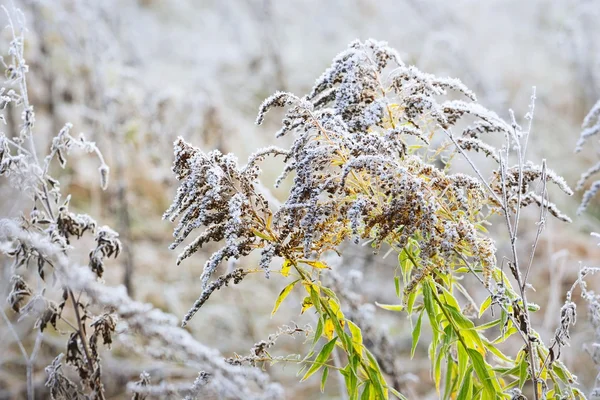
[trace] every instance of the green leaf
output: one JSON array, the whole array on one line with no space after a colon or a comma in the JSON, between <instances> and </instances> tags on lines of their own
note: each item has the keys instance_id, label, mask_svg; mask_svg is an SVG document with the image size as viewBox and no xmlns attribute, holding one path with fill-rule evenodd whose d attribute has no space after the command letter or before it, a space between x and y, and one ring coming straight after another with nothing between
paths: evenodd
<instances>
[{"instance_id":1,"label":"green leaf","mask_svg":"<svg viewBox=\"0 0 600 400\"><path fill-rule=\"evenodd\" d=\"M371 383L370 381L366 381L362 394L360 398L362 400L369 400L371 397Z\"/></svg>"},{"instance_id":2,"label":"green leaf","mask_svg":"<svg viewBox=\"0 0 600 400\"><path fill-rule=\"evenodd\" d=\"M476 229L477 229L485 233L488 233L488 230L481 224L475 224Z\"/></svg>"},{"instance_id":3,"label":"green leaf","mask_svg":"<svg viewBox=\"0 0 600 400\"><path fill-rule=\"evenodd\" d=\"M395 311L402 311L404 310L404 306L400 304L401 305L393 305L383 304L376 302L375 303L376 305L381 308L386 310Z\"/></svg>"},{"instance_id":4,"label":"green leaf","mask_svg":"<svg viewBox=\"0 0 600 400\"><path fill-rule=\"evenodd\" d=\"M492 342L495 344L502 343L508 339L509 337L518 332L517 328L513 326L509 327L511 328L505 330L504 333L497 338Z\"/></svg>"},{"instance_id":5,"label":"green leaf","mask_svg":"<svg viewBox=\"0 0 600 400\"><path fill-rule=\"evenodd\" d=\"M320 389L321 393L324 393L326 381L327 381L329 371L329 367L324 367L323 373L321 379Z\"/></svg>"},{"instance_id":6,"label":"green leaf","mask_svg":"<svg viewBox=\"0 0 600 400\"><path fill-rule=\"evenodd\" d=\"M321 337L323 333L324 327L324 325L322 317L319 317L319 318L316 329L315 330L313 341L313 347Z\"/></svg>"},{"instance_id":7,"label":"green leaf","mask_svg":"<svg viewBox=\"0 0 600 400\"><path fill-rule=\"evenodd\" d=\"M417 322L413 330L412 335L411 360L413 357L420 337L421 331L421 329L422 317L424 312L422 310L418 318Z\"/></svg>"},{"instance_id":8,"label":"green leaf","mask_svg":"<svg viewBox=\"0 0 600 400\"><path fill-rule=\"evenodd\" d=\"M403 279L405 283L408 281L408 277L410 273L411 267L411 263L408 257L407 249L406 247L400 252L399 257L399 264L403 274Z\"/></svg>"},{"instance_id":9,"label":"green leaf","mask_svg":"<svg viewBox=\"0 0 600 400\"><path fill-rule=\"evenodd\" d=\"M257 236L263 239L268 241L272 241L274 239L269 236L255 229L252 229L252 232Z\"/></svg>"},{"instance_id":10,"label":"green leaf","mask_svg":"<svg viewBox=\"0 0 600 400\"><path fill-rule=\"evenodd\" d=\"M470 366L465 372L465 379L461 380L461 384L459 392L457 396L456 400L469 400L473 399L472 392L472 373L474 367Z\"/></svg>"},{"instance_id":11,"label":"green leaf","mask_svg":"<svg viewBox=\"0 0 600 400\"><path fill-rule=\"evenodd\" d=\"M363 342L362 333L360 328L351 321L349 319L347 322L352 338L352 343L358 355L359 354L362 358Z\"/></svg>"},{"instance_id":12,"label":"green leaf","mask_svg":"<svg viewBox=\"0 0 600 400\"><path fill-rule=\"evenodd\" d=\"M484 341L485 348L495 355L500 359L509 363L512 364L514 363L514 360L507 356L503 353L496 347L486 339L484 337L483 341Z\"/></svg>"},{"instance_id":13,"label":"green leaf","mask_svg":"<svg viewBox=\"0 0 600 400\"><path fill-rule=\"evenodd\" d=\"M395 389L391 387L388 387L388 390L399 399L402 400L408 400L407 398Z\"/></svg>"},{"instance_id":14,"label":"green leaf","mask_svg":"<svg viewBox=\"0 0 600 400\"><path fill-rule=\"evenodd\" d=\"M467 349L467 352L472 363L475 371L479 379L483 386L485 392L487 396L486 398L495 399L497 394L502 391L496 378L491 376L490 372L492 369L490 365L486 363L481 354L477 350L471 349Z\"/></svg>"},{"instance_id":15,"label":"green leaf","mask_svg":"<svg viewBox=\"0 0 600 400\"><path fill-rule=\"evenodd\" d=\"M441 289L445 300L445 303L457 309L458 310L462 309L461 308L458 302L454 296L444 287L439 285L436 286Z\"/></svg>"},{"instance_id":16,"label":"green leaf","mask_svg":"<svg viewBox=\"0 0 600 400\"><path fill-rule=\"evenodd\" d=\"M485 324L480 325L475 327L474 329L478 331L483 331L493 327L501 323L501 319L499 317L498 319L491 321Z\"/></svg>"},{"instance_id":17,"label":"green leaf","mask_svg":"<svg viewBox=\"0 0 600 400\"><path fill-rule=\"evenodd\" d=\"M481 304L479 311L479 318L481 318L481 317L484 313L490 306L492 301L492 297L490 296L488 296L486 300Z\"/></svg>"},{"instance_id":18,"label":"green leaf","mask_svg":"<svg viewBox=\"0 0 600 400\"><path fill-rule=\"evenodd\" d=\"M292 290L295 285L301 280L299 279L289 284L285 287L283 289L280 293L277 299L273 310L271 314L272 317L276 312L285 298L287 297Z\"/></svg>"},{"instance_id":19,"label":"green leaf","mask_svg":"<svg viewBox=\"0 0 600 400\"><path fill-rule=\"evenodd\" d=\"M394 278L395 289L397 297L400 298L400 277L396 276Z\"/></svg>"},{"instance_id":20,"label":"green leaf","mask_svg":"<svg viewBox=\"0 0 600 400\"><path fill-rule=\"evenodd\" d=\"M439 351L435 359L433 375L437 393L440 394L441 376L441 370L442 360L444 356L446 351L445 346L441 346Z\"/></svg>"},{"instance_id":21,"label":"green leaf","mask_svg":"<svg viewBox=\"0 0 600 400\"><path fill-rule=\"evenodd\" d=\"M455 364L451 357L446 357L446 373L444 383L445 381L444 399L449 399L457 380L453 380L452 378L454 374L454 370Z\"/></svg>"},{"instance_id":22,"label":"green leaf","mask_svg":"<svg viewBox=\"0 0 600 400\"><path fill-rule=\"evenodd\" d=\"M552 365L552 370L557 376L561 381L568 385L571 385L575 382L575 378L560 360L556 360Z\"/></svg>"},{"instance_id":23,"label":"green leaf","mask_svg":"<svg viewBox=\"0 0 600 400\"><path fill-rule=\"evenodd\" d=\"M371 385L375 393L375 398L383 400L384 399L388 399L384 392L383 381L382 377L381 377L379 371L372 367L368 367L368 373L371 380Z\"/></svg>"},{"instance_id":24,"label":"green leaf","mask_svg":"<svg viewBox=\"0 0 600 400\"><path fill-rule=\"evenodd\" d=\"M430 323L432 329L433 339L433 346L437 347L439 335L439 326L437 318L437 312L436 312L433 300L433 293L431 288L428 282L426 282L422 285L423 295L423 299L425 307Z\"/></svg>"},{"instance_id":25,"label":"green leaf","mask_svg":"<svg viewBox=\"0 0 600 400\"><path fill-rule=\"evenodd\" d=\"M406 303L406 309L408 314L410 315L412 312L413 306L416 299L417 291L417 289L413 289L408 295L408 297Z\"/></svg>"},{"instance_id":26,"label":"green leaf","mask_svg":"<svg viewBox=\"0 0 600 400\"><path fill-rule=\"evenodd\" d=\"M306 380L312 375L319 370L328 359L331 353L335 346L336 340L337 342L337 337L335 337L331 340L325 344L317 356L313 364L306 373L301 380L301 382Z\"/></svg>"},{"instance_id":27,"label":"green leaf","mask_svg":"<svg viewBox=\"0 0 600 400\"><path fill-rule=\"evenodd\" d=\"M358 379L355 373L352 369L351 364L348 364L344 369L340 370L345 379L346 388L351 399L352 398L356 398L358 393Z\"/></svg>"},{"instance_id":28,"label":"green leaf","mask_svg":"<svg viewBox=\"0 0 600 400\"><path fill-rule=\"evenodd\" d=\"M458 310L451 306L446 308L446 309L452 317L454 323L458 326L460 330L460 334L463 338L468 346L471 348L479 347L479 349L484 350L484 345L479 334L475 329L473 322L467 318Z\"/></svg>"},{"instance_id":29,"label":"green leaf","mask_svg":"<svg viewBox=\"0 0 600 400\"><path fill-rule=\"evenodd\" d=\"M520 367L519 374L519 388L522 389L524 385L527 380L528 374L528 363L527 363L525 358L524 357L519 366Z\"/></svg>"},{"instance_id":30,"label":"green leaf","mask_svg":"<svg viewBox=\"0 0 600 400\"><path fill-rule=\"evenodd\" d=\"M469 358L467 353L465 347L459 342L456 347L457 347L458 359L458 365L459 381L463 381L467 370L467 366Z\"/></svg>"}]
</instances>

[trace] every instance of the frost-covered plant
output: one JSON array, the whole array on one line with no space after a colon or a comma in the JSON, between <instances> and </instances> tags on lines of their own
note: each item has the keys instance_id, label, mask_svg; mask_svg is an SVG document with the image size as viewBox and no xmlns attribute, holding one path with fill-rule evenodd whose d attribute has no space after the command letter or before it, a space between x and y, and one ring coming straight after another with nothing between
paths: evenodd
<instances>
[{"instance_id":1,"label":"frost-covered plant","mask_svg":"<svg viewBox=\"0 0 600 400\"><path fill-rule=\"evenodd\" d=\"M545 167L532 164L525 157L533 112L533 95L527 131L521 128L513 116L509 123L476 102L475 95L458 80L433 76L403 63L397 53L383 42L354 42L335 59L304 98L279 91L262 103L256 123L261 124L271 107L288 107L277 137L294 134L290 149L271 147L258 151L241 167L233 155L213 151L206 153L180 139L176 140L173 170L180 183L174 202L164 215L172 221L179 219L172 248L179 246L192 232L203 229L179 256L178 264L209 242L223 243L205 264L200 298L184 318L184 326L214 290L209 280L221 263L260 251L260 270L244 270L248 273L262 270L268 278L274 263L282 266L276 271L291 280L276 299L273 314L293 289L299 286L305 293L301 312L314 311L318 317L310 353L302 362L309 364L303 380L323 369L323 385L331 368L343 375L350 398L404 398L387 380L381 355L375 355L363 340L363 328L342 311L344 298L322 282L322 273L329 268L323 257L327 252L338 252L345 241L368 242L376 253L384 245L399 255L394 286L401 303L386 308L417 316L413 334L413 354L426 317L433 336L429 349L432 377L443 398L523 398L521 391L529 381L533 399L584 397L574 385L575 379L531 327L530 312L538 308L527 301L528 280L533 252L528 263L519 263L516 245L521 208L533 203L541 207L538 238L548 212L561 220L569 221L547 197L546 182L552 182L569 195L573 193L563 179ZM281 206L269 200L259 179L259 163L267 156L282 156L286 165L276 184L281 186L289 175L293 175L288 197ZM507 266L518 287L514 288L496 260L494 241L485 228L493 214L502 214L508 228L512 253ZM497 163L497 169L488 181L465 152L478 151ZM478 308L461 278L473 274L490 295ZM447 163L459 153L474 167L472 176L437 166L438 158ZM497 346L515 334L524 344L516 356L504 355ZM345 353L346 366L335 367L328 362L336 345ZM480 325L470 317L470 309L479 309L479 318L495 308L494 320ZM498 150L483 140L494 134L507 143ZM317 353L313 351L322 337L326 342ZM535 192L535 183L542 181L542 193ZM499 337L488 332L491 328L500 329ZM508 164L514 156L516 165Z\"/></svg>"},{"instance_id":2,"label":"frost-covered plant","mask_svg":"<svg viewBox=\"0 0 600 400\"><path fill-rule=\"evenodd\" d=\"M555 340L558 342L560 336L568 338L569 334L568 327L569 322L574 324L575 320L575 305L572 300L574 291L578 288L581 293L581 297L585 302L588 308L588 320L594 331L594 341L590 344L583 345L597 367L600 369L600 295L594 291L589 289L586 280L587 278L600 272L600 268L584 266L580 268L578 277L575 281L570 289L567 293L566 300L561 312L565 317L568 322L562 324L563 318L561 318L561 325L557 331ZM600 397L600 370L596 377L595 383L590 395L591 398L595 398ZM597 238L600 237L596 232L591 234Z\"/></svg>"},{"instance_id":3,"label":"frost-covered plant","mask_svg":"<svg viewBox=\"0 0 600 400\"><path fill-rule=\"evenodd\" d=\"M576 152L580 152L588 139L599 134L600 132L600 101L598 101L589 112L582 123L583 130L577 143ZM578 210L578 213L582 213L589 205L594 196L600 191L600 180L595 180L585 192L581 203ZM576 190L582 190L593 175L597 174L600 170L600 162L598 162L581 175L580 179L577 184Z\"/></svg>"},{"instance_id":4,"label":"frost-covered plant","mask_svg":"<svg viewBox=\"0 0 600 400\"><path fill-rule=\"evenodd\" d=\"M7 300L14 311L25 317L36 319L35 328L40 330L39 341L48 325L59 330L69 329L65 362L75 368L81 380L81 385L76 385L60 373L60 354L48 371L52 373L47 383L53 398L64 398L67 394L82 397L86 391L100 399L104 398L98 341L110 347L116 319L111 313L93 314L82 292L75 292L69 282L69 277L59 260L69 256L75 248L74 239L79 239L87 230L95 236L96 246L90 253L89 266L98 278L102 278L105 258L117 256L121 248L117 233L105 226L101 228L88 214L78 214L70 211L70 196L62 196L59 181L49 173L55 159L63 169L66 164L66 156L74 147L98 155L101 186L105 189L108 183L108 168L98 148L82 134L76 138L70 134L71 125L67 123L53 139L48 153L42 160L39 156L34 135L35 115L33 107L29 102L26 76L28 68L23 55L24 45L24 23L21 12L15 10L18 28L10 21L9 28L12 35L8 59L2 59L7 80L2 90L2 108L5 112L21 112L21 123L16 137L9 137L4 132L0 133L0 174L15 190L15 199L21 191L31 201L20 210L27 212L16 219L4 218L0 219L2 254L14 260L10 268L12 288ZM62 300L58 303L47 297L45 280L50 276L61 286ZM20 344L21 351L28 363L28 397L33 399L32 358ZM28 271L33 264L40 279L37 283L27 281L26 276L32 276ZM66 316L63 312L66 307L72 308L73 317ZM9 317L2 311L3 320L10 325ZM39 346L36 342L36 353Z\"/></svg>"},{"instance_id":5,"label":"frost-covered plant","mask_svg":"<svg viewBox=\"0 0 600 400\"><path fill-rule=\"evenodd\" d=\"M51 140L47 154L40 156L40 144L45 142L35 124L35 114L28 97L26 74L28 67L23 56L25 23L23 13L14 9L9 27L12 38L8 58L3 60L6 70L5 88L0 89L2 116L20 111L22 118L17 137L0 131L0 182L11 186L11 197L23 200L14 208L22 214L17 218L0 217L0 252L6 260L3 264L10 281L7 305L11 310L0 307L2 325L7 326L24 360L27 376L27 398L40 397L39 389L34 394L36 358L42 348L46 354L47 331L51 328L68 339L64 353L51 354L53 361L46 367L45 394L56 399L102 399L111 387L102 380L101 346L109 347L115 342L137 354L154 360L171 361L202 371L194 383L180 387L177 393L187 395L189 399L215 396L224 399L281 399L281 387L270 382L267 376L259 370L227 364L219 352L198 342L187 332L176 325L176 318L151 306L132 300L123 287L116 288L108 287L101 282L108 258L117 257L122 249L118 234L107 226L100 226L91 216L71 211L71 196L62 194L60 181L52 175L56 166L65 168L69 152L76 148L96 155L100 161L99 174L101 187L106 188L109 170L97 146L82 135L76 137L71 134L72 125L68 124ZM147 378L144 385L129 384L130 390L139 399L146 394L168 396L179 384L163 382L153 386ZM30 332L20 332L23 319L32 319L35 339L31 350L28 343ZM90 252L78 239L92 233L95 243ZM82 267L77 256L83 252L90 254ZM73 379L74 371L80 379Z\"/></svg>"}]
</instances>

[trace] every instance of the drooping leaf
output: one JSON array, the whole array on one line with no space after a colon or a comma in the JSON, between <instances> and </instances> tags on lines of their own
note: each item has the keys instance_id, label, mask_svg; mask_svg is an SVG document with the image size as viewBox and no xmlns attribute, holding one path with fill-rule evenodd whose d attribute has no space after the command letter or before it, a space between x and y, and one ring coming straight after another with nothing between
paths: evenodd
<instances>
[{"instance_id":1,"label":"drooping leaf","mask_svg":"<svg viewBox=\"0 0 600 400\"><path fill-rule=\"evenodd\" d=\"M303 301L301 310L301 314L305 313L304 312L314 306L311 298L312 297L306 296Z\"/></svg>"},{"instance_id":2,"label":"drooping leaf","mask_svg":"<svg viewBox=\"0 0 600 400\"><path fill-rule=\"evenodd\" d=\"M314 363L312 365L308 370L301 380L301 382L307 379L320 369L323 365L328 359L335 346L337 340L337 336L325 344L315 359Z\"/></svg>"},{"instance_id":3,"label":"drooping leaf","mask_svg":"<svg viewBox=\"0 0 600 400\"><path fill-rule=\"evenodd\" d=\"M276 312L285 298L289 295L293 288L300 280L295 280L295 281L289 284L285 287L283 288L278 297L276 301L275 305L271 314L272 317Z\"/></svg>"},{"instance_id":4,"label":"drooping leaf","mask_svg":"<svg viewBox=\"0 0 600 400\"><path fill-rule=\"evenodd\" d=\"M376 305L381 308L387 310L393 311L397 311L399 312L404 310L404 306L400 304L399 305L395 305L381 304L377 302L375 302Z\"/></svg>"},{"instance_id":5,"label":"drooping leaf","mask_svg":"<svg viewBox=\"0 0 600 400\"><path fill-rule=\"evenodd\" d=\"M467 352L472 363L474 369L479 379L483 386L486 397L484 398L495 399L501 391L500 385L496 378L490 375L490 371L492 370L491 366L485 362L482 355L476 350L472 349L467 349Z\"/></svg>"},{"instance_id":6,"label":"drooping leaf","mask_svg":"<svg viewBox=\"0 0 600 400\"><path fill-rule=\"evenodd\" d=\"M481 317L484 313L490 306L492 301L492 297L490 296L488 296L485 301L481 304L478 317L481 318Z\"/></svg>"},{"instance_id":7,"label":"drooping leaf","mask_svg":"<svg viewBox=\"0 0 600 400\"><path fill-rule=\"evenodd\" d=\"M356 352L362 357L363 347L363 341L361 329L351 321L348 320L347 322L351 335L352 339L352 343Z\"/></svg>"},{"instance_id":8,"label":"drooping leaf","mask_svg":"<svg viewBox=\"0 0 600 400\"><path fill-rule=\"evenodd\" d=\"M325 389L326 382L328 377L329 369L329 367L324 367L323 373L321 378L320 389L321 393L324 393Z\"/></svg>"},{"instance_id":9,"label":"drooping leaf","mask_svg":"<svg viewBox=\"0 0 600 400\"><path fill-rule=\"evenodd\" d=\"M417 320L417 322L413 330L412 335L411 357L411 360L414 356L414 354L420 337L421 331L421 325L422 321L423 311L421 311Z\"/></svg>"},{"instance_id":10,"label":"drooping leaf","mask_svg":"<svg viewBox=\"0 0 600 400\"><path fill-rule=\"evenodd\" d=\"M472 395L472 376L473 368L471 365L465 372L465 378L460 381L460 389L458 394L456 400L470 400L474 398Z\"/></svg>"}]
</instances>

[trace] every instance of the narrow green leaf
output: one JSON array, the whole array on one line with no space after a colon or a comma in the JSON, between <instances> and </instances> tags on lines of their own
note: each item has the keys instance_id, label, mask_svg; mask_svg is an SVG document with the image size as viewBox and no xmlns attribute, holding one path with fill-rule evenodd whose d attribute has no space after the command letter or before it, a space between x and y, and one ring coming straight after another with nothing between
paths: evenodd
<instances>
[{"instance_id":1,"label":"narrow green leaf","mask_svg":"<svg viewBox=\"0 0 600 400\"><path fill-rule=\"evenodd\" d=\"M397 297L400 298L400 278L399 276L395 276L394 279L395 289Z\"/></svg>"},{"instance_id":2,"label":"narrow green leaf","mask_svg":"<svg viewBox=\"0 0 600 400\"><path fill-rule=\"evenodd\" d=\"M273 310L271 314L272 317L276 312L285 298L289 295L293 288L300 280L298 279L289 284L285 287L283 289L280 293L277 299Z\"/></svg>"},{"instance_id":3,"label":"narrow green leaf","mask_svg":"<svg viewBox=\"0 0 600 400\"><path fill-rule=\"evenodd\" d=\"M465 379L465 375L467 370L467 366L469 358L465 348L460 341L457 345L458 361L458 365L459 381L463 381Z\"/></svg>"},{"instance_id":4,"label":"narrow green leaf","mask_svg":"<svg viewBox=\"0 0 600 400\"><path fill-rule=\"evenodd\" d=\"M413 289L408 295L408 297L406 303L406 308L407 312L409 315L412 314L412 310L415 302L417 293L417 289Z\"/></svg>"},{"instance_id":5,"label":"narrow green leaf","mask_svg":"<svg viewBox=\"0 0 600 400\"><path fill-rule=\"evenodd\" d=\"M371 386L374 392L376 399L380 399L382 400L387 399L383 385L383 379L378 371L372 367L368 367L368 373L371 380Z\"/></svg>"},{"instance_id":6,"label":"narrow green leaf","mask_svg":"<svg viewBox=\"0 0 600 400\"><path fill-rule=\"evenodd\" d=\"M524 385L527 380L528 374L528 362L527 364L525 357L521 362L519 366L520 367L519 376L519 388L522 389Z\"/></svg>"},{"instance_id":7,"label":"narrow green leaf","mask_svg":"<svg viewBox=\"0 0 600 400\"><path fill-rule=\"evenodd\" d=\"M437 285L437 288L441 288L446 305L447 304L457 309L458 310L462 309L461 308L458 302L454 296L444 287L440 285Z\"/></svg>"},{"instance_id":8,"label":"narrow green leaf","mask_svg":"<svg viewBox=\"0 0 600 400\"><path fill-rule=\"evenodd\" d=\"M395 396L400 400L408 400L407 398L395 389L391 387L388 387L388 390Z\"/></svg>"},{"instance_id":9,"label":"narrow green leaf","mask_svg":"<svg viewBox=\"0 0 600 400\"><path fill-rule=\"evenodd\" d=\"M445 350L443 345L439 351L435 359L433 375L437 393L440 394L441 378L441 372L442 360L445 354L446 348Z\"/></svg>"},{"instance_id":10,"label":"narrow green leaf","mask_svg":"<svg viewBox=\"0 0 600 400\"><path fill-rule=\"evenodd\" d=\"M504 333L497 338L492 342L495 344L502 343L508 339L509 337L518 332L517 328L513 326L509 327L511 328L505 330Z\"/></svg>"},{"instance_id":11,"label":"narrow green leaf","mask_svg":"<svg viewBox=\"0 0 600 400\"><path fill-rule=\"evenodd\" d=\"M329 367L324 367L323 373L321 379L320 389L321 393L324 393L326 383L328 376L329 371Z\"/></svg>"},{"instance_id":12,"label":"narrow green leaf","mask_svg":"<svg viewBox=\"0 0 600 400\"><path fill-rule=\"evenodd\" d=\"M485 301L481 304L479 311L479 318L481 318L484 313L490 306L492 301L492 297L490 296L488 296Z\"/></svg>"},{"instance_id":13,"label":"narrow green leaf","mask_svg":"<svg viewBox=\"0 0 600 400\"><path fill-rule=\"evenodd\" d=\"M498 358L503 360L513 365L514 361L514 360L503 353L496 347L491 343L484 338L484 345L486 349L498 357Z\"/></svg>"},{"instance_id":14,"label":"narrow green leaf","mask_svg":"<svg viewBox=\"0 0 600 400\"><path fill-rule=\"evenodd\" d=\"M325 344L315 359L314 363L312 365L306 373L301 380L301 382L307 379L320 369L323 365L328 359L331 353L335 346L336 340L337 342L337 337L335 337L331 340Z\"/></svg>"},{"instance_id":15,"label":"narrow green leaf","mask_svg":"<svg viewBox=\"0 0 600 400\"><path fill-rule=\"evenodd\" d=\"M412 335L411 360L413 357L420 337L421 331L421 329L422 317L424 312L422 310L418 318L417 322L413 330Z\"/></svg>"},{"instance_id":16,"label":"narrow green leaf","mask_svg":"<svg viewBox=\"0 0 600 400\"><path fill-rule=\"evenodd\" d=\"M485 324L480 325L475 327L474 329L478 331L483 331L493 327L500 324L501 323L501 319L499 317L498 319L491 321Z\"/></svg>"},{"instance_id":17,"label":"narrow green leaf","mask_svg":"<svg viewBox=\"0 0 600 400\"><path fill-rule=\"evenodd\" d=\"M351 399L357 397L358 393L358 379L355 373L352 369L349 363L345 368L340 371L344 376L347 392Z\"/></svg>"},{"instance_id":18,"label":"narrow green leaf","mask_svg":"<svg viewBox=\"0 0 600 400\"><path fill-rule=\"evenodd\" d=\"M485 362L482 355L476 350L472 349L467 349L467 352L472 363L475 371L479 379L483 386L485 392L487 396L486 398L495 399L497 394L502 391L496 378L490 375L491 366Z\"/></svg>"},{"instance_id":19,"label":"narrow green leaf","mask_svg":"<svg viewBox=\"0 0 600 400\"><path fill-rule=\"evenodd\" d=\"M369 381L367 381L364 386L362 394L360 398L362 400L369 400L371 396L371 382Z\"/></svg>"},{"instance_id":20,"label":"narrow green leaf","mask_svg":"<svg viewBox=\"0 0 600 400\"><path fill-rule=\"evenodd\" d=\"M401 305L395 305L381 304L377 302L375 302L376 305L381 308L386 310L395 311L402 311L404 310L404 306L400 304Z\"/></svg>"},{"instance_id":21,"label":"narrow green leaf","mask_svg":"<svg viewBox=\"0 0 600 400\"><path fill-rule=\"evenodd\" d=\"M427 281L422 286L423 295L423 299L425 307L430 323L432 329L433 339L433 346L437 348L439 336L439 324L437 318L437 314L433 300L433 293L431 288Z\"/></svg>"},{"instance_id":22,"label":"narrow green leaf","mask_svg":"<svg viewBox=\"0 0 600 400\"><path fill-rule=\"evenodd\" d=\"M460 333L463 338L469 347L473 348L477 347L482 350L485 348L481 338L478 333L475 329L473 322L467 318L458 310L450 306L446 308L446 309L451 316L454 322L460 329Z\"/></svg>"},{"instance_id":23,"label":"narrow green leaf","mask_svg":"<svg viewBox=\"0 0 600 400\"><path fill-rule=\"evenodd\" d=\"M322 317L319 317L319 318L316 329L315 330L313 341L313 346L316 344L321 337L323 333L324 327L324 325Z\"/></svg>"},{"instance_id":24,"label":"narrow green leaf","mask_svg":"<svg viewBox=\"0 0 600 400\"><path fill-rule=\"evenodd\" d=\"M465 372L465 379L461 380L461 384L459 392L457 396L456 400L469 400L473 399L472 392L472 375L473 369L471 365Z\"/></svg>"},{"instance_id":25,"label":"narrow green leaf","mask_svg":"<svg viewBox=\"0 0 600 400\"><path fill-rule=\"evenodd\" d=\"M351 321L349 319L347 322L352 337L352 341L354 348L359 355L362 356L363 345L363 341L361 329Z\"/></svg>"},{"instance_id":26,"label":"narrow green leaf","mask_svg":"<svg viewBox=\"0 0 600 400\"><path fill-rule=\"evenodd\" d=\"M453 389L457 381L453 379L454 371L455 364L451 357L447 356L446 359L446 371L444 383L445 383L444 398L445 400L450 399Z\"/></svg>"},{"instance_id":27,"label":"narrow green leaf","mask_svg":"<svg viewBox=\"0 0 600 400\"><path fill-rule=\"evenodd\" d=\"M572 385L575 380L574 376L571 374L561 361L557 360L552 364L552 370L561 381L566 384L571 385Z\"/></svg>"}]
</instances>

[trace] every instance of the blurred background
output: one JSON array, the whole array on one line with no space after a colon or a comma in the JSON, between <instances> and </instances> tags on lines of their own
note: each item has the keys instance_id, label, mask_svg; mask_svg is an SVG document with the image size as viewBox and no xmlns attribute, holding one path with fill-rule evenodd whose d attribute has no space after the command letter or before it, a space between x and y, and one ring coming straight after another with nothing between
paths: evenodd
<instances>
[{"instance_id":1,"label":"blurred background","mask_svg":"<svg viewBox=\"0 0 600 400\"><path fill-rule=\"evenodd\" d=\"M72 209L87 213L120 233L125 252L106 269L106 285L125 285L132 297L181 318L201 292L199 279L205 259L214 246L176 266L177 251L168 251L173 225L161 219L178 185L171 171L173 141L178 135L202 149L236 153L242 163L256 148L276 143L274 136L282 116L274 111L259 128L253 123L261 101L278 89L304 95L335 56L353 40L372 38L389 42L401 55L404 62L434 75L457 77L477 94L480 103L507 118L512 108L520 121L527 112L534 85L538 92L528 158L538 162L543 158L574 187L579 175L599 158L595 140L580 155L573 152L585 114L600 96L600 2L579 0L413 1L383 0L276 1L272 0L87 0L20 0L13 2L26 15L26 59L30 68L28 79L30 99L36 110L37 143L42 154L53 137L67 121L98 145L111 169L109 189L100 190L96 158L74 151L65 170L56 169L64 193L72 193ZM404 315L374 308L374 303L396 303L393 279L395 258L379 256L360 246L349 246L335 272L353 292L357 317L374 326L373 342L384 334L400 374L397 378L412 398L437 398L429 377L426 340L422 340L414 359L410 360L410 324ZM267 279L256 273L239 285L216 292L187 328L198 341L220 350L224 357L248 353L253 344L273 333L281 324L311 323L311 316L300 316L301 295L292 294L274 318L269 317L275 298L285 283L281 278ZM575 219L571 225L549 220L538 248L531 281L536 289L532 300L542 306L535 323L545 340L553 337L565 293L576 276L580 263L598 265L600 253L588 232L600 230L600 203L596 199L584 216L574 216L582 193L569 198L558 194L551 198ZM118 346L104 357L108 398L128 398L124 384L147 370L155 382L193 381L198 372L182 364L159 362L128 354ZM320 393L318 377L299 384L298 365L284 363L264 367L274 381L284 384L286 399L341 399L337 380L331 376L324 395ZM582 305L571 347L563 351L563 361L578 375L584 392L593 387L597 371L585 349L594 338ZM24 393L24 370L10 332L0 321L0 398L21 398ZM48 331L36 368L36 382L43 394L44 368L64 345L64 335ZM18 216L21 211L19 194L0 180L0 216ZM518 247L525 258L535 237L538 210L526 212ZM271 352L276 355L304 354L310 344L282 336ZM491 229L501 256L509 252L504 226ZM263 175L268 185L279 175L281 164L266 163ZM31 332L31 321L15 323L24 338ZM0 51L7 55L9 36L3 30ZM0 298L7 296L6 272L0 279ZM12 115L4 129L16 129L20 116ZM253 258L242 261L241 267L255 268ZM273 194L284 200L286 185ZM0 255L0 266L9 265Z\"/></svg>"}]
</instances>

